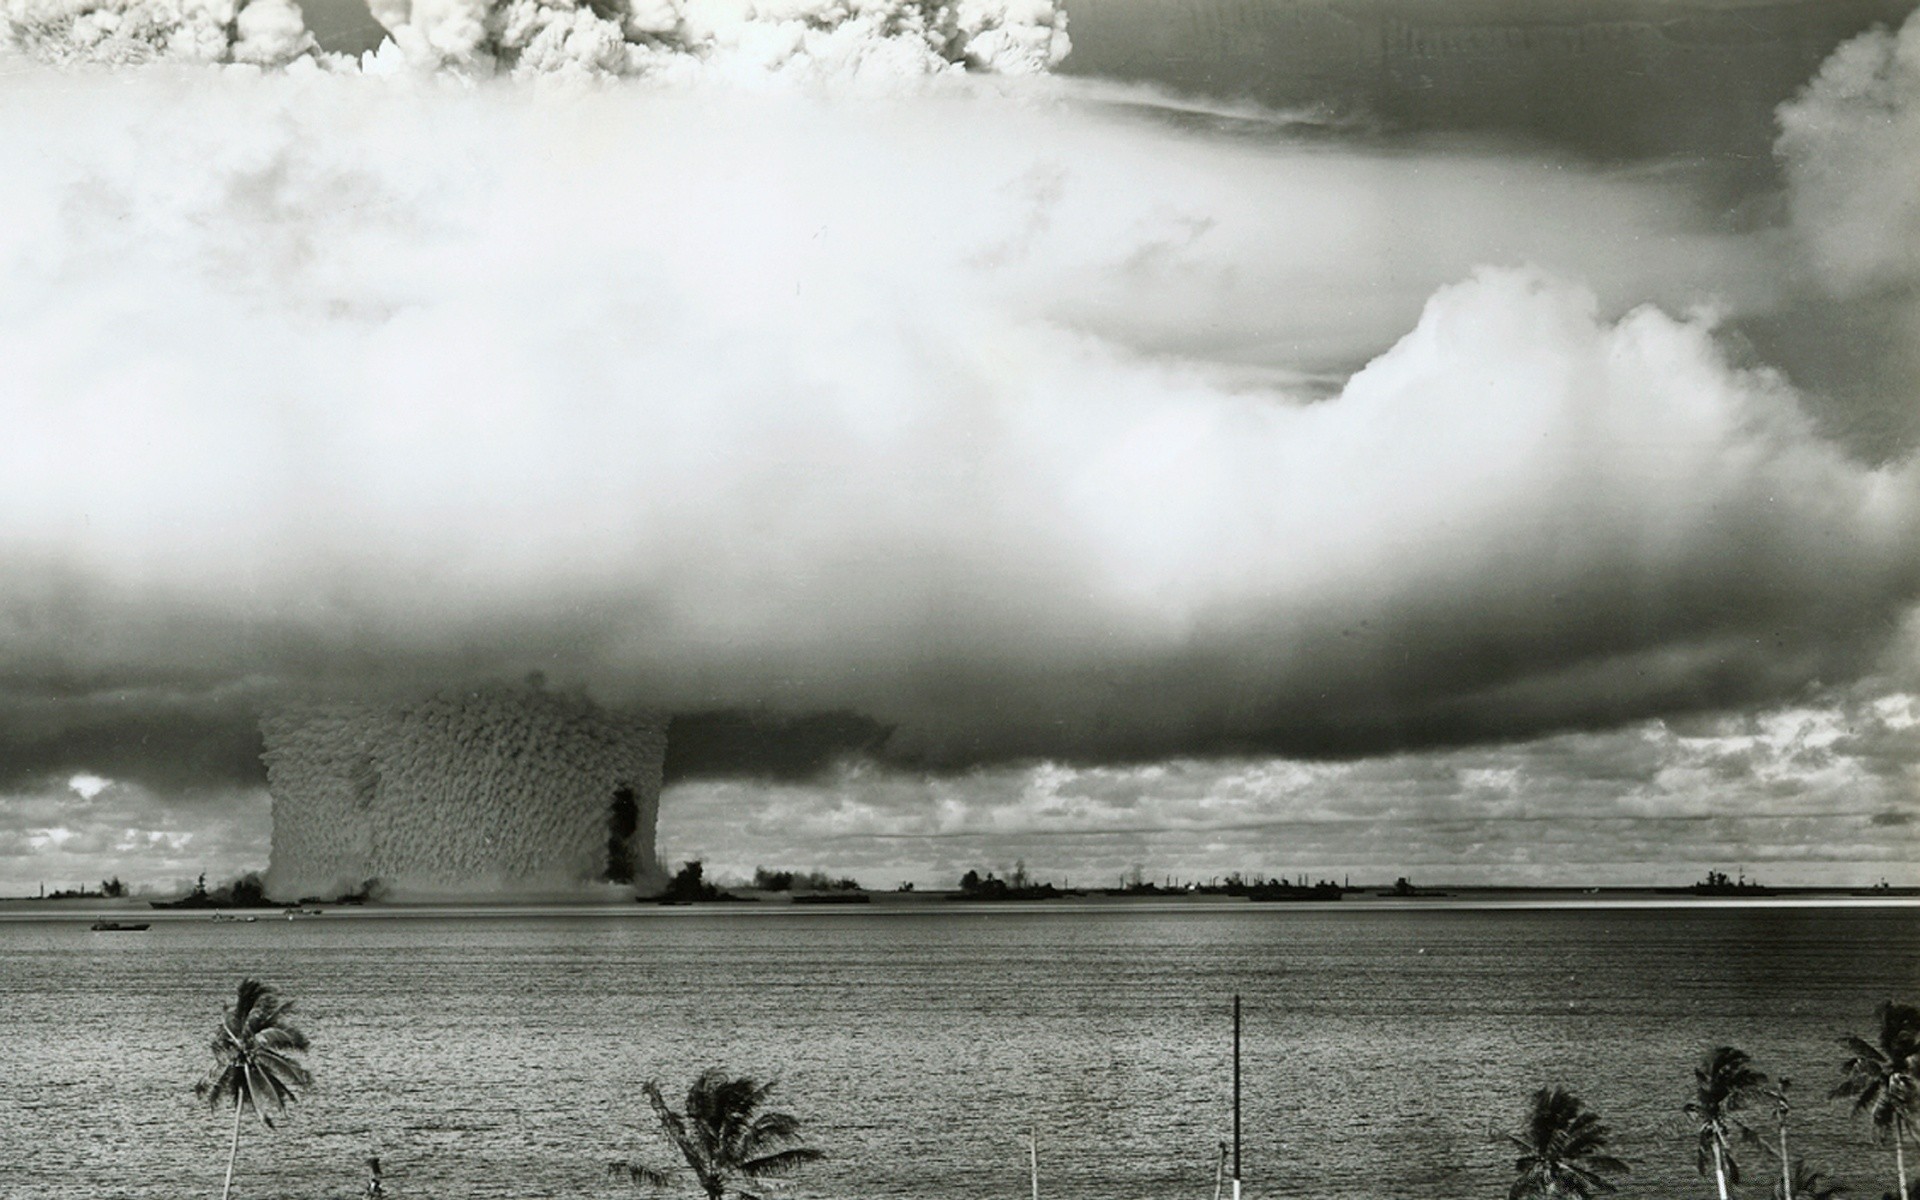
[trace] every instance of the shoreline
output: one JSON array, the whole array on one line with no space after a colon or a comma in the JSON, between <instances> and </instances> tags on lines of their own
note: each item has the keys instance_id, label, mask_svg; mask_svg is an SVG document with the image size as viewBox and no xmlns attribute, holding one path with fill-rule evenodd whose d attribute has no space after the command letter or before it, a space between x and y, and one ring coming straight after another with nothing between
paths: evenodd
<instances>
[{"instance_id":1,"label":"shoreline","mask_svg":"<svg viewBox=\"0 0 1920 1200\"><path fill-rule=\"evenodd\" d=\"M1048 900L962 901L955 892L869 893L870 902L857 904L793 903L790 895L780 893L726 902L661 905L646 901L558 900L553 898L385 901L358 904L303 906L311 911L289 917L282 907L168 910L149 907L150 896L116 900L82 899L0 898L0 922L77 922L138 916L154 924L211 923L218 912L224 924L285 924L341 920L499 918L687 919L699 917L929 915L1047 914L1221 912L1270 913L1295 911L1360 913L1740 909L1920 909L1920 889L1773 888L1767 896L1699 895L1654 888L1452 888L1443 894L1396 896L1356 890L1343 900L1262 902L1226 895L1070 895Z\"/></svg>"}]
</instances>

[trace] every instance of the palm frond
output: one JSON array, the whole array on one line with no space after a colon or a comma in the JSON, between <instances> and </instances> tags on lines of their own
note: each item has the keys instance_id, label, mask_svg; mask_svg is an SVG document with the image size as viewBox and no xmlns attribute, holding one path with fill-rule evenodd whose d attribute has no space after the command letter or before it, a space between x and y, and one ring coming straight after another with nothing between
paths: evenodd
<instances>
[{"instance_id":1,"label":"palm frond","mask_svg":"<svg viewBox=\"0 0 1920 1200\"><path fill-rule=\"evenodd\" d=\"M1881 1047L1893 1057L1902 1057L1920 1045L1920 1008L1887 1000L1876 1007L1875 1016L1879 1026Z\"/></svg>"},{"instance_id":2,"label":"palm frond","mask_svg":"<svg viewBox=\"0 0 1920 1200\"><path fill-rule=\"evenodd\" d=\"M695 1144L682 1117L667 1106L656 1081L649 1081L642 1087L658 1120L669 1139L697 1172L701 1169L699 1149Z\"/></svg>"},{"instance_id":3,"label":"palm frond","mask_svg":"<svg viewBox=\"0 0 1920 1200\"><path fill-rule=\"evenodd\" d=\"M1631 1167L1626 1161L1615 1157L1603 1155L1590 1156L1586 1161L1591 1170L1604 1174L1624 1174L1631 1173Z\"/></svg>"},{"instance_id":4,"label":"palm frond","mask_svg":"<svg viewBox=\"0 0 1920 1200\"><path fill-rule=\"evenodd\" d=\"M241 980L237 988L235 1005L228 1015L228 1028L237 1034L244 1028L249 1016L267 988L262 982L247 976Z\"/></svg>"},{"instance_id":5,"label":"palm frond","mask_svg":"<svg viewBox=\"0 0 1920 1200\"><path fill-rule=\"evenodd\" d=\"M786 1174L803 1165L823 1159L826 1155L818 1149L807 1147L798 1147L775 1152L741 1162L737 1167L738 1172L748 1178L758 1178Z\"/></svg>"},{"instance_id":6,"label":"palm frond","mask_svg":"<svg viewBox=\"0 0 1920 1200\"><path fill-rule=\"evenodd\" d=\"M200 1080L196 1082L194 1089L197 1096L216 1109L223 1107L235 1090L237 1069L232 1063L216 1062Z\"/></svg>"},{"instance_id":7,"label":"palm frond","mask_svg":"<svg viewBox=\"0 0 1920 1200\"><path fill-rule=\"evenodd\" d=\"M616 1161L608 1163L608 1174L614 1177L625 1177L632 1185L659 1189L664 1189L671 1184L671 1174L636 1162L622 1162Z\"/></svg>"},{"instance_id":8,"label":"palm frond","mask_svg":"<svg viewBox=\"0 0 1920 1200\"><path fill-rule=\"evenodd\" d=\"M1617 1190L1615 1185L1597 1170L1591 1170L1565 1163L1562 1167L1563 1186L1581 1196L1589 1196L1595 1193L1610 1193ZM1599 1167L1599 1160L1595 1160L1595 1167ZM1624 1170L1624 1164L1619 1164L1620 1169Z\"/></svg>"},{"instance_id":9,"label":"palm frond","mask_svg":"<svg viewBox=\"0 0 1920 1200\"><path fill-rule=\"evenodd\" d=\"M1811 1167L1804 1159L1794 1158L1791 1163L1792 1193L1795 1200L1831 1200L1848 1190L1844 1184ZM1784 1200L1785 1192L1781 1181L1776 1180L1773 1185L1773 1200Z\"/></svg>"},{"instance_id":10,"label":"palm frond","mask_svg":"<svg viewBox=\"0 0 1920 1200\"><path fill-rule=\"evenodd\" d=\"M789 1113L762 1113L738 1138L734 1148L740 1158L753 1158L799 1140L799 1121Z\"/></svg>"},{"instance_id":11,"label":"palm frond","mask_svg":"<svg viewBox=\"0 0 1920 1200\"><path fill-rule=\"evenodd\" d=\"M303 1053L311 1049L306 1036L298 1029L291 1026L277 1024L257 1030L254 1039L257 1046L280 1053L296 1052Z\"/></svg>"}]
</instances>

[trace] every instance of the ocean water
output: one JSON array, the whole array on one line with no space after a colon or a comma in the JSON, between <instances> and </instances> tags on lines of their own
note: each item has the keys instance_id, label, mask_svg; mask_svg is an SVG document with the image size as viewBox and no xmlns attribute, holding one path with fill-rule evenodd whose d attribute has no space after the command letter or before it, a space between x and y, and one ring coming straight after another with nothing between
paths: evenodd
<instances>
[{"instance_id":1,"label":"ocean water","mask_svg":"<svg viewBox=\"0 0 1920 1200\"><path fill-rule=\"evenodd\" d=\"M1037 1130L1041 1195L1065 1200L1211 1196L1218 1141L1230 1135L1230 995L1244 995L1244 1170L1248 1197L1457 1200L1505 1195L1509 1157L1495 1141L1535 1086L1564 1081L1601 1111L1634 1167L1625 1196L1712 1196L1695 1173L1679 1108L1702 1050L1729 1041L1796 1082L1795 1144L1868 1197L1891 1185L1890 1157L1824 1095L1837 1073L1839 1033L1868 1030L1873 1005L1890 997L1920 1000L1920 911L1893 907L1509 910L1128 906L1025 910L924 905L910 910L642 910L602 916L385 917L369 913L239 924L160 919L148 934L90 934L84 921L0 921L0 1195L64 1200L218 1195L230 1124L192 1097L219 1013L241 975L259 975L296 998L316 1085L274 1130L243 1129L235 1195L292 1199L356 1195L363 1154L378 1150L395 1197L609 1197L633 1194L604 1170L616 1156L672 1165L640 1089L651 1078L675 1095L705 1066L780 1078L777 1106L797 1114L829 1159L777 1189L792 1197L1018 1198L1028 1191L1025 1133ZM1767 1179L1768 1160L1754 1151L1751 1178Z\"/></svg>"}]
</instances>

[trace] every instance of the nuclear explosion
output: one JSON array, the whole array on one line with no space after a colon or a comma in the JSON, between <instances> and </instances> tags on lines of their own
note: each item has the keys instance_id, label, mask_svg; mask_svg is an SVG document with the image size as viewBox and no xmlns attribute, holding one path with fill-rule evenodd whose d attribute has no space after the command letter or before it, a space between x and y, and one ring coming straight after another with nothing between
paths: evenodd
<instances>
[{"instance_id":1,"label":"nuclear explosion","mask_svg":"<svg viewBox=\"0 0 1920 1200\"><path fill-rule=\"evenodd\" d=\"M533 686L448 691L407 703L330 703L288 708L263 717L261 724L273 819L267 890L276 899L340 896L372 884L400 897L511 895L575 892L598 881L646 888L663 880L654 840L667 732L664 717L605 710L581 693L555 693Z\"/></svg>"}]
</instances>

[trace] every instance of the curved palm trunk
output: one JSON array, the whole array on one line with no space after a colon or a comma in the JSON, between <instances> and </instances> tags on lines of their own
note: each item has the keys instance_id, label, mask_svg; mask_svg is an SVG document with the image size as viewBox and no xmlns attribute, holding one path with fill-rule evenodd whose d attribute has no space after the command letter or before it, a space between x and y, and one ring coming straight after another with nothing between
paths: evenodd
<instances>
[{"instance_id":1,"label":"curved palm trunk","mask_svg":"<svg viewBox=\"0 0 1920 1200\"><path fill-rule=\"evenodd\" d=\"M1792 1172L1788 1152L1786 1127L1783 1119L1780 1129L1780 1157L1782 1168L1783 1200L1793 1200Z\"/></svg>"},{"instance_id":2,"label":"curved palm trunk","mask_svg":"<svg viewBox=\"0 0 1920 1200\"><path fill-rule=\"evenodd\" d=\"M1716 1180L1719 1200L1729 1200L1726 1172L1721 1147L1717 1138L1712 1145Z\"/></svg>"},{"instance_id":3,"label":"curved palm trunk","mask_svg":"<svg viewBox=\"0 0 1920 1200\"><path fill-rule=\"evenodd\" d=\"M239 1095L235 1096L235 1114L229 1158L221 1200L228 1200L230 1193L241 1121L242 1111Z\"/></svg>"},{"instance_id":4,"label":"curved palm trunk","mask_svg":"<svg viewBox=\"0 0 1920 1200\"><path fill-rule=\"evenodd\" d=\"M1904 1162L1904 1137L1901 1123L1896 1121L1894 1128L1894 1138L1896 1154L1896 1166L1898 1174L1899 1193L1901 1200L1909 1200L1907 1174Z\"/></svg>"}]
</instances>

